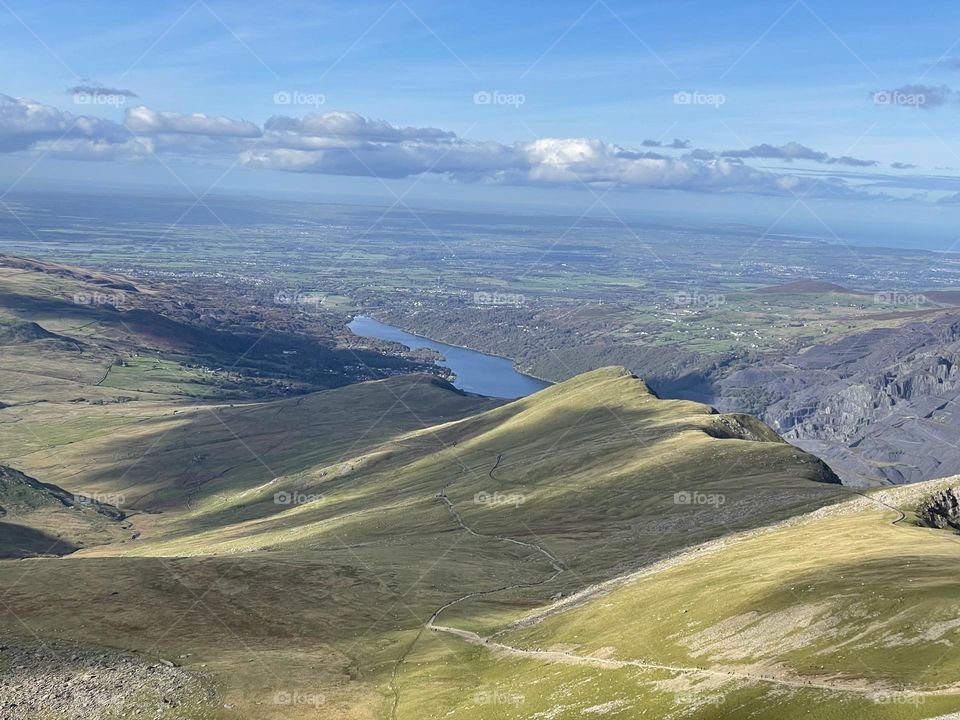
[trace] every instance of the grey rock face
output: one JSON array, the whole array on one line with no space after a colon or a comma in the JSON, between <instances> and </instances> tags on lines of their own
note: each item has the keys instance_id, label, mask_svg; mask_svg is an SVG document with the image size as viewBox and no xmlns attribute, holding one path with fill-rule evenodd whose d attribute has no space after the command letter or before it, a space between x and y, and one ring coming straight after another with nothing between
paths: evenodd
<instances>
[{"instance_id":1,"label":"grey rock face","mask_svg":"<svg viewBox=\"0 0 960 720\"><path fill-rule=\"evenodd\" d=\"M960 396L960 316L952 312L928 323L911 323L896 329L878 329L843 339L782 360L740 370L719 381L716 404L721 411L754 412L791 443L823 457L847 484L909 483L960 473L960 418L956 402Z\"/></svg>"},{"instance_id":2,"label":"grey rock face","mask_svg":"<svg viewBox=\"0 0 960 720\"><path fill-rule=\"evenodd\" d=\"M948 488L935 493L921 502L916 511L919 523L925 526L943 529L951 528L960 533L960 499L958 495L960 491L956 488Z\"/></svg>"}]
</instances>

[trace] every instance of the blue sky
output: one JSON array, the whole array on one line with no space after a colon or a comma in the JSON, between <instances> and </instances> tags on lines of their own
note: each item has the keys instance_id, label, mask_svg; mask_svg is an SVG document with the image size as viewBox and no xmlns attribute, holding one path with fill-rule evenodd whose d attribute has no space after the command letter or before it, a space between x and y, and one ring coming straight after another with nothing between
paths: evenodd
<instances>
[{"instance_id":1,"label":"blue sky","mask_svg":"<svg viewBox=\"0 0 960 720\"><path fill-rule=\"evenodd\" d=\"M599 192L622 208L684 203L688 193L696 204L771 212L801 196L808 202L898 215L904 202L923 207L930 222L952 209L953 194L960 191L960 94L960 5L946 2L711 2L423 2L228 2L217 0L139 3L0 1L0 63L9 70L0 86L0 176L11 182L127 182L208 187L373 194L411 191L411 197L507 199L565 205L572 196L591 203ZM332 122L305 122L304 117L348 112Z\"/></svg>"}]
</instances>

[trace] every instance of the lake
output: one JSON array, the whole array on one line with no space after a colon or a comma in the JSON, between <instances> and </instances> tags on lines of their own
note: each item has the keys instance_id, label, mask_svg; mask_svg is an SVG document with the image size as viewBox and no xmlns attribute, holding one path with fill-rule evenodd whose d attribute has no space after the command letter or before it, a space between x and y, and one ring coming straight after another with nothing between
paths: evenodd
<instances>
[{"instance_id":1,"label":"lake","mask_svg":"<svg viewBox=\"0 0 960 720\"><path fill-rule=\"evenodd\" d=\"M347 325L355 335L400 343L411 349L429 348L440 354L443 359L435 362L440 366L448 368L456 374L454 386L464 391L495 398L513 399L526 396L548 387L550 383L518 372L510 359L450 345L412 334L396 327L385 324L365 316L357 316Z\"/></svg>"}]
</instances>

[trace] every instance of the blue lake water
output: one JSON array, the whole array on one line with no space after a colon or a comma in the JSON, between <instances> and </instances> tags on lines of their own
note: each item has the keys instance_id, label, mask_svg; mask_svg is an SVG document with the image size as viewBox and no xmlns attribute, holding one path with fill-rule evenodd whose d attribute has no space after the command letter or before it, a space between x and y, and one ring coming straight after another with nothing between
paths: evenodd
<instances>
[{"instance_id":1,"label":"blue lake water","mask_svg":"<svg viewBox=\"0 0 960 720\"><path fill-rule=\"evenodd\" d=\"M468 349L449 345L409 333L399 328L385 324L365 316L356 316L348 326L355 335L400 343L411 349L427 348L436 351L444 358L435 364L451 369L456 375L454 386L464 391L490 397L512 399L526 396L548 387L549 383L518 372L510 359L486 354Z\"/></svg>"}]
</instances>

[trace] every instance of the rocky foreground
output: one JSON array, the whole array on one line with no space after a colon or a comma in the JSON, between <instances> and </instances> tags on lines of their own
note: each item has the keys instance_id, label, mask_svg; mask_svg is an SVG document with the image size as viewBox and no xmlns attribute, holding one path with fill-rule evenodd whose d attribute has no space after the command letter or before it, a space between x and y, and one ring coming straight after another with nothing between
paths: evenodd
<instances>
[{"instance_id":1,"label":"rocky foreground","mask_svg":"<svg viewBox=\"0 0 960 720\"><path fill-rule=\"evenodd\" d=\"M203 675L183 669L166 660L153 661L140 656L68 642L43 642L0 634L0 718L7 720L89 720L132 718L147 720L201 720L211 717L217 694L211 681Z\"/></svg>"}]
</instances>

